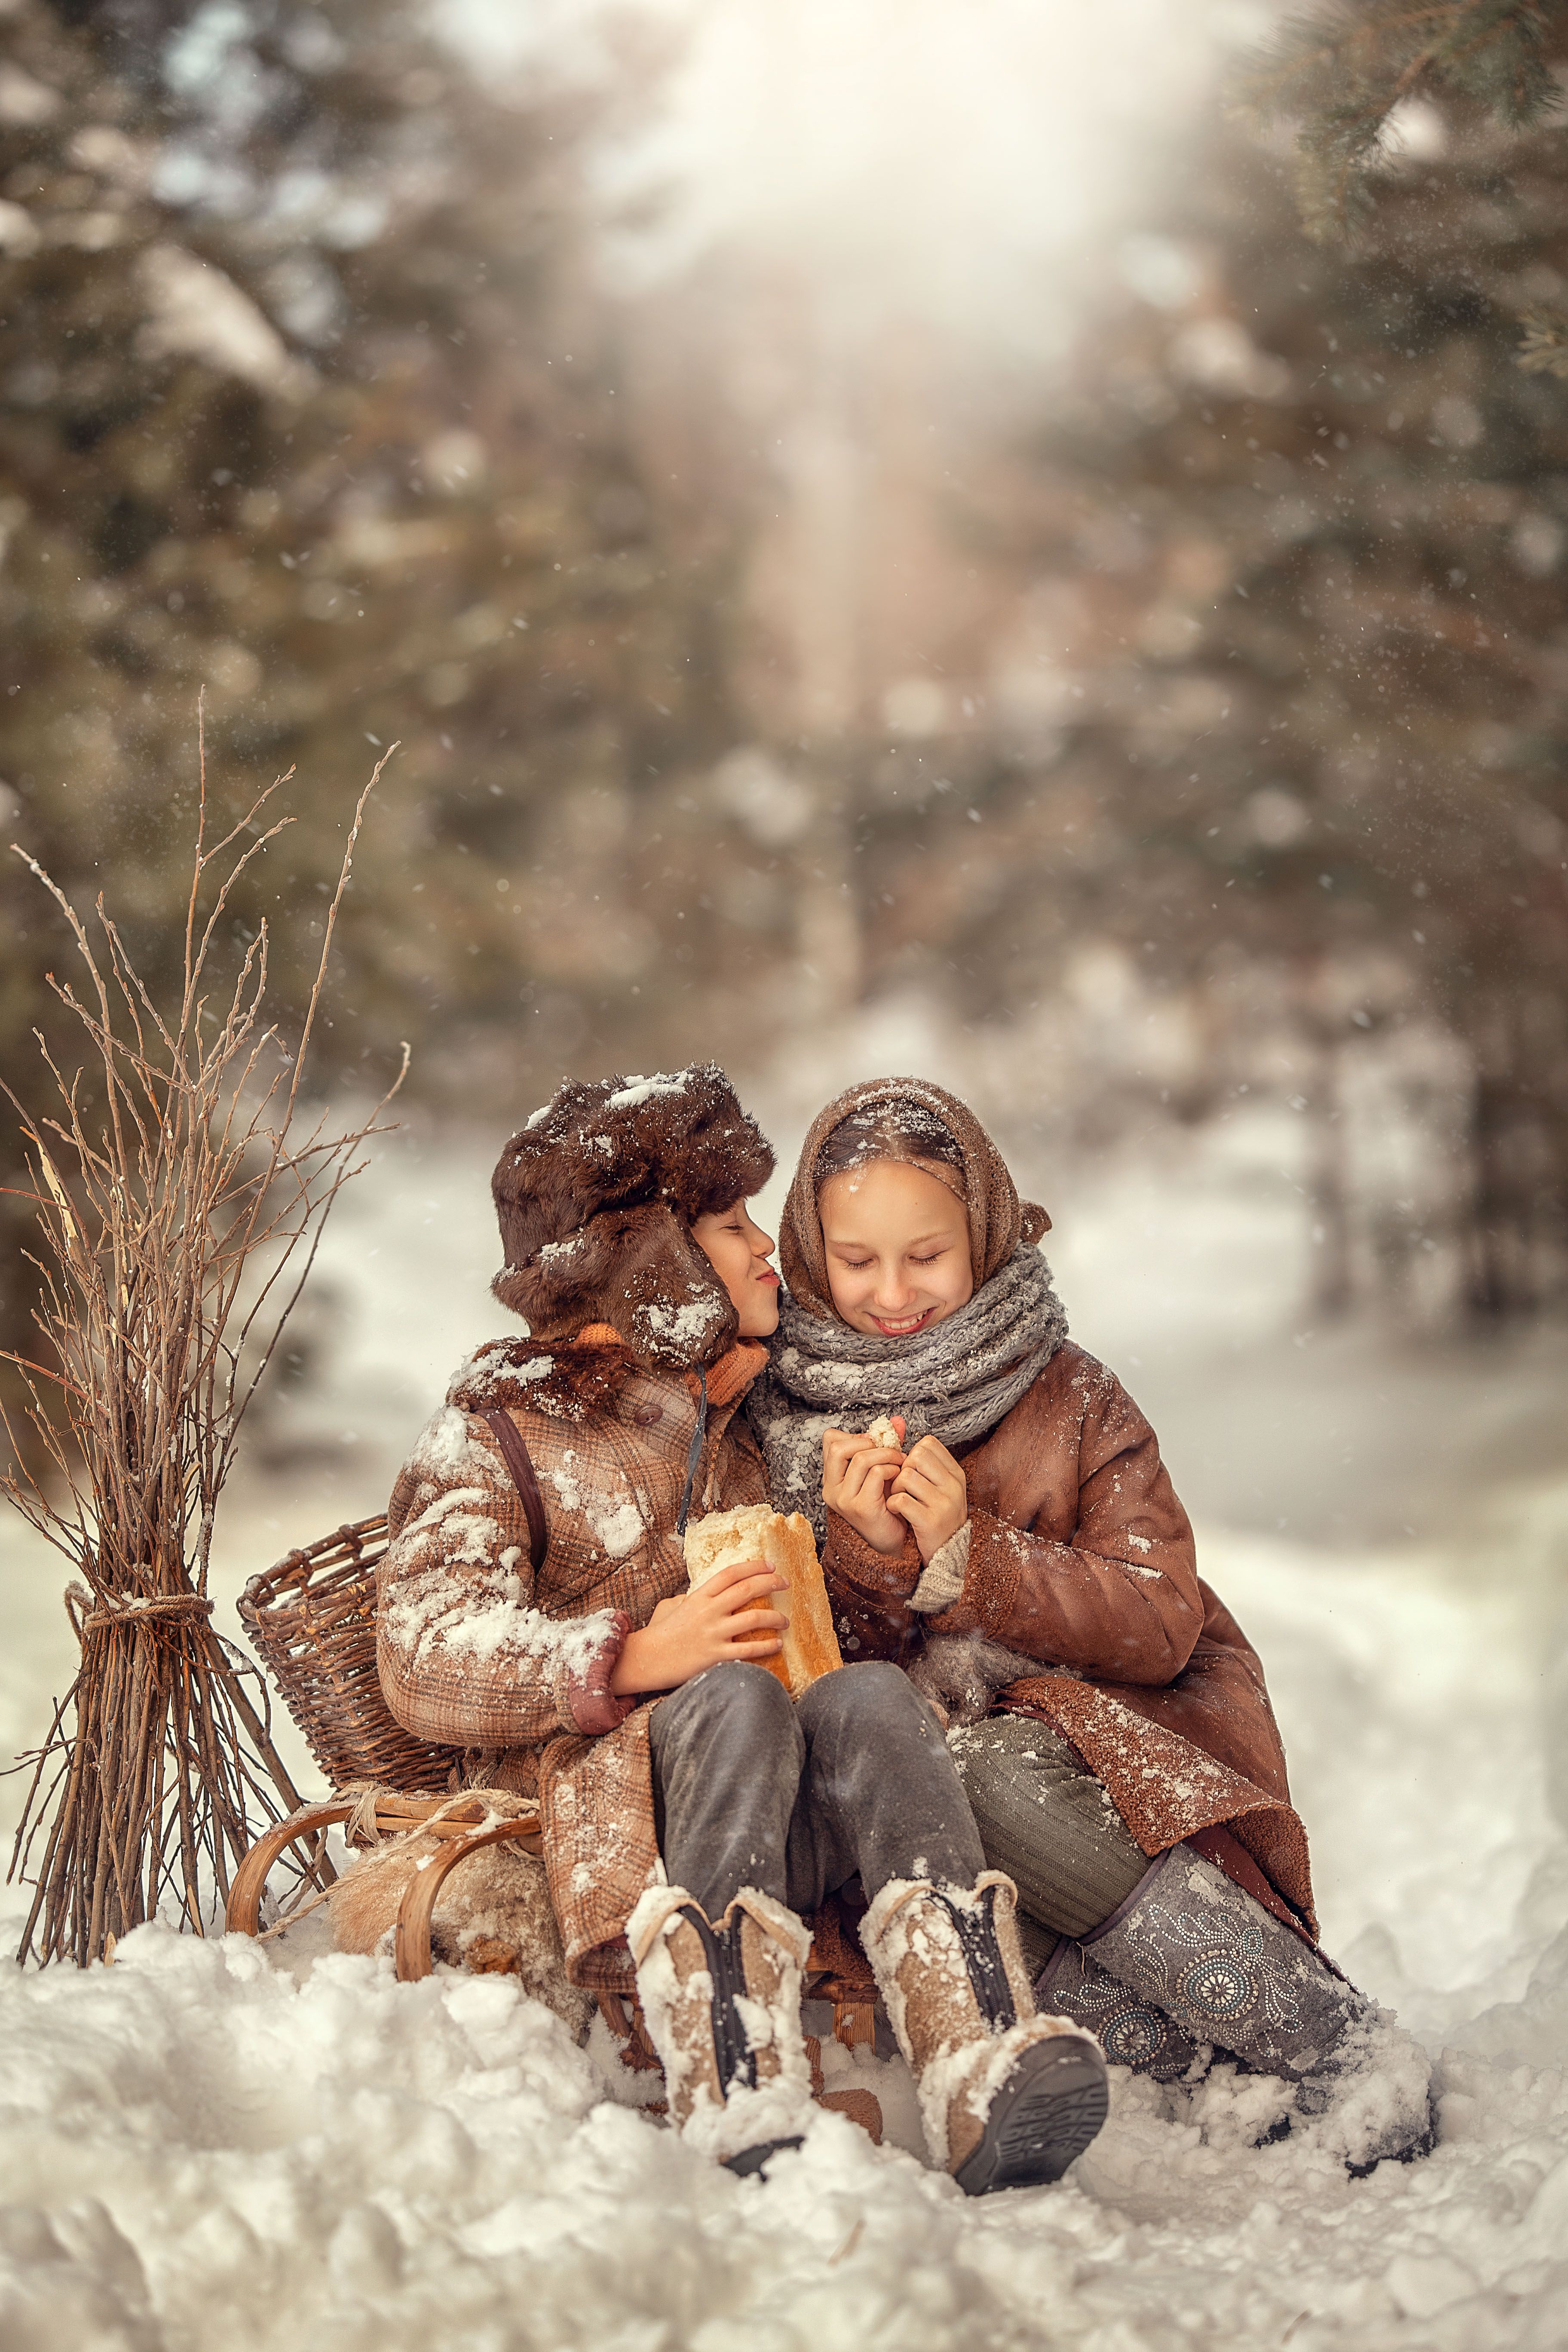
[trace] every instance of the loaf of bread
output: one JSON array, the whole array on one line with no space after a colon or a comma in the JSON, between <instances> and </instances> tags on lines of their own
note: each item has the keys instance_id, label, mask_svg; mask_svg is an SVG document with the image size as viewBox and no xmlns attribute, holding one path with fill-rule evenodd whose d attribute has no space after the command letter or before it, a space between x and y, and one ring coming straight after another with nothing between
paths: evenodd
<instances>
[{"instance_id":1,"label":"loaf of bread","mask_svg":"<svg viewBox=\"0 0 1568 2352\"><path fill-rule=\"evenodd\" d=\"M830 1608L809 1522L800 1514L785 1517L762 1504L709 1515L688 1525L684 1541L689 1584L694 1589L721 1569L757 1559L788 1579L788 1590L769 1594L756 1606L777 1609L790 1618L781 1654L760 1661L797 1699L813 1681L842 1665Z\"/></svg>"},{"instance_id":2,"label":"loaf of bread","mask_svg":"<svg viewBox=\"0 0 1568 2352\"><path fill-rule=\"evenodd\" d=\"M884 1414L871 1423L867 1433L878 1445L902 1451L901 1442L893 1420Z\"/></svg>"}]
</instances>

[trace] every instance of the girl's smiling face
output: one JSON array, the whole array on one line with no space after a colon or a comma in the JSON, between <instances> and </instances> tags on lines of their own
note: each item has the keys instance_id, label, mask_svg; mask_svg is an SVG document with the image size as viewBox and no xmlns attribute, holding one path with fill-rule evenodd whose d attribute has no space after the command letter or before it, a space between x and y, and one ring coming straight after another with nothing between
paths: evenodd
<instances>
[{"instance_id":1,"label":"girl's smiling face","mask_svg":"<svg viewBox=\"0 0 1568 2352\"><path fill-rule=\"evenodd\" d=\"M855 1329L887 1338L909 1336L935 1325L970 1300L973 1288L967 1211L947 1185L922 1169L901 1160L876 1159L830 1176L821 1186L818 1200L832 1302L841 1319Z\"/></svg>"},{"instance_id":2,"label":"girl's smiling face","mask_svg":"<svg viewBox=\"0 0 1568 2352\"><path fill-rule=\"evenodd\" d=\"M763 1338L776 1330L779 1315L779 1276L767 1264L775 1242L752 1220L742 1199L727 1209L700 1215L692 1223L691 1234L709 1259L737 1311L741 1339Z\"/></svg>"}]
</instances>

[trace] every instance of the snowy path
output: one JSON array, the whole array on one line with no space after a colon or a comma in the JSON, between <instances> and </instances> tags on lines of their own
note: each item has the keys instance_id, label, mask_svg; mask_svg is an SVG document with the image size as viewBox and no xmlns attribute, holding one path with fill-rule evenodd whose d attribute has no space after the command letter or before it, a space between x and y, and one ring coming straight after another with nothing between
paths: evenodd
<instances>
[{"instance_id":1,"label":"snowy path","mask_svg":"<svg viewBox=\"0 0 1568 2352\"><path fill-rule=\"evenodd\" d=\"M1568 1477L1545 1440L1462 1505L1422 1472L1415 1541L1373 1473L1378 1449L1331 1465L1338 1502L1378 1538L1348 1542L1342 1516L1309 1509L1331 1412L1373 1413L1389 1371L1373 1349L1291 1383L1261 1315L1226 1377L1251 1419L1247 1481L1198 1470L1204 1567L1264 1653L1314 1854L1330 1947L1441 2053L1442 2143L1428 2162L1353 2182L1289 2145L1245 2147L1238 2100L1224 2082L1193 2097L1119 2078L1110 2125L1065 2184L973 2205L897 2146L879 2151L836 2116L764 2184L717 2174L608 2094L595 2060L502 1980L444 1976L400 1989L384 1965L140 1931L107 1970L0 1975L0 2343L6 2352L956 2352L956 2347L1085 2347L1085 2352L1556 2351L1568 2338L1568 1748L1562 1670ZM354 1397L379 1451L346 1446L324 1406L313 1415L322 1444L274 1528L278 1481L253 1487L229 1533L224 1581L370 1499L466 1319L467 1253L486 1271L477 1226L433 1256L383 1397L367 1397L367 1354L357 1339L333 1393ZM1169 1428L1182 1425L1192 1307L1212 1247L1197 1234L1162 1335L1155 1273L1134 1266L1097 1286L1087 1244L1068 1292L1086 1338L1125 1363L1131 1333L1153 1334L1131 1378ZM1416 1411L1429 1463L1464 1457L1479 1412L1500 1431L1538 1425L1562 1362L1547 1337L1492 1366L1429 1361ZM27 1735L64 1659L55 1578L9 1536L12 1635L0 1660L0 1734ZM1303 1496L1284 1535L1247 1504L1248 1480L1270 1494L1288 1472ZM340 1279L368 1255L373 1221L345 1225ZM907 2137L908 2087L879 2070L894 2137ZM1259 1265L1279 1237L1261 1208L1251 1230Z\"/></svg>"}]
</instances>

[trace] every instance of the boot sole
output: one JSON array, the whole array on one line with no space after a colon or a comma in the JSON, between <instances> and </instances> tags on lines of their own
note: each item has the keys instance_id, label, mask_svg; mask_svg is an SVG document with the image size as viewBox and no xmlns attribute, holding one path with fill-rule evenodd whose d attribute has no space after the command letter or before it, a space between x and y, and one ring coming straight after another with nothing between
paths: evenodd
<instances>
[{"instance_id":1,"label":"boot sole","mask_svg":"<svg viewBox=\"0 0 1568 2352\"><path fill-rule=\"evenodd\" d=\"M953 2176L963 2193L975 2197L1008 2189L1033 2187L1056 2182L1098 2135L1108 2115L1109 2091L1104 2058L1095 2043L1078 2034L1049 2039L1028 2048L994 2097L981 2142Z\"/></svg>"},{"instance_id":2,"label":"boot sole","mask_svg":"<svg viewBox=\"0 0 1568 2352\"><path fill-rule=\"evenodd\" d=\"M1415 2136L1402 2147L1392 2147L1362 2161L1346 2160L1346 2170L1352 2179L1366 2179L1383 2163L1410 2164L1425 2160L1434 2152L1437 2139L1437 2116L1429 2092L1428 2096L1428 2121L1425 2130Z\"/></svg>"},{"instance_id":3,"label":"boot sole","mask_svg":"<svg viewBox=\"0 0 1568 2352\"><path fill-rule=\"evenodd\" d=\"M799 2137L786 2137L757 2144L722 2160L725 2168L741 2177L748 2177L759 2174L774 2156L783 2151L797 2149L804 2144Z\"/></svg>"}]
</instances>

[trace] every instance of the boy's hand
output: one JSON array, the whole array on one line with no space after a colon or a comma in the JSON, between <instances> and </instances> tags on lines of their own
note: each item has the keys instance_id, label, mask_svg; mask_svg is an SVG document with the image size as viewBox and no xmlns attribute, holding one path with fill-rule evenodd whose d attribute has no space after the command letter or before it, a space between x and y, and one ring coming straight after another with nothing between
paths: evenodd
<instances>
[{"instance_id":1,"label":"boy's hand","mask_svg":"<svg viewBox=\"0 0 1568 2352\"><path fill-rule=\"evenodd\" d=\"M788 1618L767 1604L770 1593L787 1589L788 1580L759 1560L740 1562L721 1570L692 1591L659 1601L646 1628L629 1634L609 1680L612 1692L620 1696L676 1688L711 1665L730 1661L763 1660L780 1654Z\"/></svg>"},{"instance_id":2,"label":"boy's hand","mask_svg":"<svg viewBox=\"0 0 1568 2352\"><path fill-rule=\"evenodd\" d=\"M964 1524L970 1515L965 1475L963 1467L938 1440L929 1435L920 1440L908 1454L901 1457L901 1465L888 1496L888 1508L913 1530L922 1562L928 1562Z\"/></svg>"},{"instance_id":3,"label":"boy's hand","mask_svg":"<svg viewBox=\"0 0 1568 2352\"><path fill-rule=\"evenodd\" d=\"M890 1555L902 1550L906 1531L904 1521L888 1507L888 1487L903 1466L905 1456L895 1449L878 1445L868 1433L827 1429L824 1433L824 1497L827 1507L847 1521L875 1550ZM895 1424L902 1433L902 1418L894 1415Z\"/></svg>"}]
</instances>

